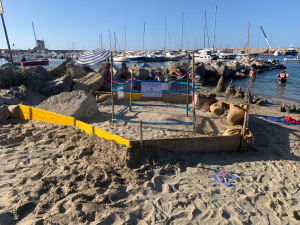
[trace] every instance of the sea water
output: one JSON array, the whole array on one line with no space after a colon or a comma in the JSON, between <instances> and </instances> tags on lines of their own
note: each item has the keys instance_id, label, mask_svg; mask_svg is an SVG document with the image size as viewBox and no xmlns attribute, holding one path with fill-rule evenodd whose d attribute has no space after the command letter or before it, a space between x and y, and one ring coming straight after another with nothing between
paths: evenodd
<instances>
[{"instance_id":1,"label":"sea water","mask_svg":"<svg viewBox=\"0 0 300 225\"><path fill-rule=\"evenodd\" d=\"M291 103L296 102L297 105L300 105L300 63L284 63L284 59L288 56L259 56L259 58L272 59L278 60L287 67L285 70L286 73L290 74L290 76L285 84L278 84L276 75L280 73L281 70L277 69L270 71L263 71L263 73L257 75L255 79L250 79L247 75L247 79L234 79L233 82L237 90L240 85L244 92L249 87L251 93L266 98L272 102L283 103ZM168 61L166 62L149 62L148 64L155 67L160 68L163 66L173 64L176 62L172 61ZM66 59L49 59L49 65L44 67L46 68L61 64ZM0 66L5 63L8 63L2 58L0 58ZM135 64L141 65L139 63L125 63L129 67ZM92 66L90 67L93 69L100 67L100 64ZM114 63L117 67L121 67L121 63L119 61L118 63ZM230 82L229 80L226 84L227 87ZM182 60L183 62L187 62L187 60ZM288 58L296 58L290 56Z\"/></svg>"}]
</instances>

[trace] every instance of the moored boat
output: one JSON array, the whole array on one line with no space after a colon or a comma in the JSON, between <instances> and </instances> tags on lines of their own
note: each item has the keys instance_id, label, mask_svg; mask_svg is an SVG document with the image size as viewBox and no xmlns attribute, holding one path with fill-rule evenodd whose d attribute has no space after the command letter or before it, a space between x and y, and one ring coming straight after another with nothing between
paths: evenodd
<instances>
[{"instance_id":1,"label":"moored boat","mask_svg":"<svg viewBox=\"0 0 300 225\"><path fill-rule=\"evenodd\" d=\"M298 50L297 52L296 49L292 46L288 48L285 53L286 56L296 56L298 54Z\"/></svg>"},{"instance_id":2,"label":"moored boat","mask_svg":"<svg viewBox=\"0 0 300 225\"><path fill-rule=\"evenodd\" d=\"M23 66L32 66L45 65L49 65L49 60L38 60L36 61L30 61L20 62L20 65Z\"/></svg>"}]
</instances>

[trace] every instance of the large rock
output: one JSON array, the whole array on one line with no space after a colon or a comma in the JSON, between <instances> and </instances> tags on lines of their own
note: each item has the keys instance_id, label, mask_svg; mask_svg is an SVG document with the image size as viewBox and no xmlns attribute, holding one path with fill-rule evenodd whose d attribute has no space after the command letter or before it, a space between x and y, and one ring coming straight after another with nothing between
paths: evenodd
<instances>
[{"instance_id":1,"label":"large rock","mask_svg":"<svg viewBox=\"0 0 300 225\"><path fill-rule=\"evenodd\" d=\"M11 67L9 67L5 66L7 67L1 67L0 72L0 88L7 87L14 85L16 85L18 82L18 76Z\"/></svg>"},{"instance_id":2,"label":"large rock","mask_svg":"<svg viewBox=\"0 0 300 225\"><path fill-rule=\"evenodd\" d=\"M12 87L7 93L8 95L12 95L13 97L18 98L21 100L26 100L29 96L29 91L26 86L22 85L18 87Z\"/></svg>"},{"instance_id":3,"label":"large rock","mask_svg":"<svg viewBox=\"0 0 300 225\"><path fill-rule=\"evenodd\" d=\"M100 89L100 88L103 84L104 80L103 76L99 73L93 72L91 72L84 77L76 81L75 85L73 87L74 90L83 90L87 91L91 90L94 92Z\"/></svg>"},{"instance_id":4,"label":"large rock","mask_svg":"<svg viewBox=\"0 0 300 225\"><path fill-rule=\"evenodd\" d=\"M161 68L164 72L165 68L169 68L168 69L170 72L176 69L178 69L182 74L186 74L187 72L187 67L188 67L187 63L181 62L183 61L179 61L171 65L161 66Z\"/></svg>"},{"instance_id":5,"label":"large rock","mask_svg":"<svg viewBox=\"0 0 300 225\"><path fill-rule=\"evenodd\" d=\"M95 97L90 93L82 90L80 91L64 92L58 95L55 95L49 98L45 101L38 105L37 108L60 114L67 116L74 117L79 120L84 119L93 115L97 112L97 102Z\"/></svg>"},{"instance_id":6,"label":"large rock","mask_svg":"<svg viewBox=\"0 0 300 225\"><path fill-rule=\"evenodd\" d=\"M64 62L62 64L47 68L47 70L51 75L52 76L57 77L55 76L59 76L59 77L63 75L67 67L66 68L67 63L72 62L70 61L74 61L70 58L69 58Z\"/></svg>"},{"instance_id":7,"label":"large rock","mask_svg":"<svg viewBox=\"0 0 300 225\"><path fill-rule=\"evenodd\" d=\"M72 78L69 76L64 76L62 77L57 79L46 83L42 88L41 91L44 95L49 96L50 96L62 93L63 92L70 92L73 82Z\"/></svg>"},{"instance_id":8,"label":"large rock","mask_svg":"<svg viewBox=\"0 0 300 225\"><path fill-rule=\"evenodd\" d=\"M152 66L148 67L141 67L136 64L128 68L128 76L131 77L131 73L133 70L134 76L134 77L140 80L147 80L152 79L152 74L154 78L154 74L153 72L158 70L158 68Z\"/></svg>"},{"instance_id":9,"label":"large rock","mask_svg":"<svg viewBox=\"0 0 300 225\"><path fill-rule=\"evenodd\" d=\"M45 81L49 80L51 77L50 73L44 68L40 66L36 67L30 67L26 68L23 72L30 75L26 81L24 81L25 86L29 88L36 92L39 92L41 89Z\"/></svg>"},{"instance_id":10,"label":"large rock","mask_svg":"<svg viewBox=\"0 0 300 225\"><path fill-rule=\"evenodd\" d=\"M2 106L0 106L0 122L4 122L5 121L9 118L10 114L9 109L8 111L8 106L4 105Z\"/></svg>"},{"instance_id":11,"label":"large rock","mask_svg":"<svg viewBox=\"0 0 300 225\"><path fill-rule=\"evenodd\" d=\"M72 77L78 79L76 78L81 78L87 75L86 71L84 69L81 65L75 65L75 61L71 61L66 64L67 69L70 69L71 73L71 75Z\"/></svg>"},{"instance_id":12,"label":"large rock","mask_svg":"<svg viewBox=\"0 0 300 225\"><path fill-rule=\"evenodd\" d=\"M215 68L217 72L220 77L223 76L225 80L229 79L230 72L227 65L225 64L227 63L217 60L212 60L211 62L211 66Z\"/></svg>"}]
</instances>

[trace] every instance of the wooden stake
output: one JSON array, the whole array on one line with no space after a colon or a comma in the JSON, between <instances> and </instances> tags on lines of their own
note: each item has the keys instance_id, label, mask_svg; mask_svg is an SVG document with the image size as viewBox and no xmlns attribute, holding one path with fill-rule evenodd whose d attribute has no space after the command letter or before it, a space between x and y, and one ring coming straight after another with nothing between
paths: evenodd
<instances>
[{"instance_id":1,"label":"wooden stake","mask_svg":"<svg viewBox=\"0 0 300 225\"><path fill-rule=\"evenodd\" d=\"M132 113L132 97L133 83L133 71L134 71L132 68L131 73L131 85L130 100L130 110Z\"/></svg>"},{"instance_id":2,"label":"wooden stake","mask_svg":"<svg viewBox=\"0 0 300 225\"><path fill-rule=\"evenodd\" d=\"M187 89L189 89L189 73L190 59L190 54L188 54L188 61L187 76ZM186 105L187 111L187 115L188 117L189 107L188 109L189 99L189 91L187 91L187 100Z\"/></svg>"},{"instance_id":3,"label":"wooden stake","mask_svg":"<svg viewBox=\"0 0 300 225\"><path fill-rule=\"evenodd\" d=\"M194 82L194 55L193 53L192 60L192 83L193 93L192 91L193 95L192 99L193 101L193 105L192 103L193 107L193 122L195 122L195 112L194 114L195 110L195 100L194 102L195 98L194 100L195 95L194 94L194 85L195 87ZM193 124L193 130L195 130L195 124Z\"/></svg>"},{"instance_id":4,"label":"wooden stake","mask_svg":"<svg viewBox=\"0 0 300 225\"><path fill-rule=\"evenodd\" d=\"M113 54L111 50L110 58L111 68L110 67L111 71L111 96L112 112L112 121L113 123L114 115L114 101L113 96L114 98L113 89Z\"/></svg>"},{"instance_id":5,"label":"wooden stake","mask_svg":"<svg viewBox=\"0 0 300 225\"><path fill-rule=\"evenodd\" d=\"M142 121L140 121L140 143L142 147L143 134L142 131Z\"/></svg>"}]
</instances>

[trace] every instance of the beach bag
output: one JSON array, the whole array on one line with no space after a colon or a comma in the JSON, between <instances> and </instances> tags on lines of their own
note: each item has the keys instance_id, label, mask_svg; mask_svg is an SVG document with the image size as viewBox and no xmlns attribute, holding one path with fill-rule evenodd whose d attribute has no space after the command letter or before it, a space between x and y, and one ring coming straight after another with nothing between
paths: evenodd
<instances>
[{"instance_id":1,"label":"beach bag","mask_svg":"<svg viewBox=\"0 0 300 225\"><path fill-rule=\"evenodd\" d=\"M241 123L244 117L244 115L245 111L239 107L237 106L231 105L230 110L228 114L227 119L228 124L233 126L238 124Z\"/></svg>"},{"instance_id":2,"label":"beach bag","mask_svg":"<svg viewBox=\"0 0 300 225\"><path fill-rule=\"evenodd\" d=\"M214 115L220 115L224 114L225 110L224 103L225 102L219 101L215 103L210 106L210 110L213 116Z\"/></svg>"},{"instance_id":3,"label":"beach bag","mask_svg":"<svg viewBox=\"0 0 300 225\"><path fill-rule=\"evenodd\" d=\"M208 111L210 110L210 106L216 102L216 101L215 97L206 97L205 95L199 94L198 94L196 102L196 106L199 107L197 108L203 111Z\"/></svg>"}]
</instances>

